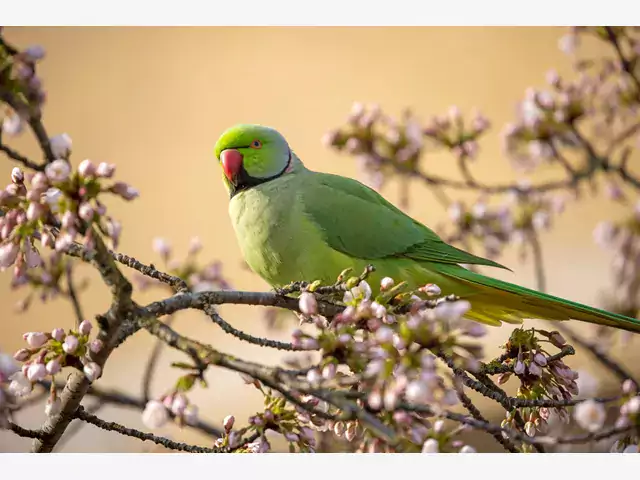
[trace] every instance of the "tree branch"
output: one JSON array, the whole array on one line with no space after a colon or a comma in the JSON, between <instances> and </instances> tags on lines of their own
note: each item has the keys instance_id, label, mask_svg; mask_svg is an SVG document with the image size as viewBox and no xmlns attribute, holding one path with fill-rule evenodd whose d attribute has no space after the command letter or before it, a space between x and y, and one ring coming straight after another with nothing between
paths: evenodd
<instances>
[{"instance_id":1,"label":"tree branch","mask_svg":"<svg viewBox=\"0 0 640 480\"><path fill-rule=\"evenodd\" d=\"M116 432L123 435L139 439L143 441L150 441L169 449L182 451L192 453L219 453L224 450L193 445L173 441L169 439L144 432L131 428L125 427L117 423L103 420L85 411L86 410L80 405L74 417L104 430Z\"/></svg>"}]
</instances>

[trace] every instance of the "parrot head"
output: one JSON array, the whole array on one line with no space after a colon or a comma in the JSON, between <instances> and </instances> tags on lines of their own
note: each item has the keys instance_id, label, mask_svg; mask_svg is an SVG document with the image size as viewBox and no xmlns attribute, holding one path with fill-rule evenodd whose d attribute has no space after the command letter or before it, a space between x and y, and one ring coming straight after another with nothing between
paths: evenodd
<instances>
[{"instance_id":1,"label":"parrot head","mask_svg":"<svg viewBox=\"0 0 640 480\"><path fill-rule=\"evenodd\" d=\"M215 154L223 170L223 179L231 197L244 190L277 178L284 174L291 162L292 154L288 144L282 135L274 129L265 126L241 124L231 127L222 134L215 145Z\"/></svg>"}]
</instances>

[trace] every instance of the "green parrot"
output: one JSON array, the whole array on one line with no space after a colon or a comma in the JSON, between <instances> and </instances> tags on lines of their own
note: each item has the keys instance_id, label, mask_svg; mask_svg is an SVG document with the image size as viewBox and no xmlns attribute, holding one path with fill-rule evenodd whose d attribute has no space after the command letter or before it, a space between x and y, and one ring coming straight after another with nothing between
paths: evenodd
<instances>
[{"instance_id":1,"label":"green parrot","mask_svg":"<svg viewBox=\"0 0 640 480\"><path fill-rule=\"evenodd\" d=\"M525 319L567 320L573 319L640 333L640 321L542 293L470 271L459 264L468 264L507 268L491 260L476 256L447 244L428 228L405 214L372 189L353 179L309 170L293 152L284 137L274 129L260 125L240 124L225 131L215 144L215 154L222 168L224 183L230 195L229 212L243 256L250 268L273 287L279 288L298 280L320 280L326 284L333 283L341 271L349 267L360 273L369 263L376 267L370 281L379 283L383 277L392 277L396 282L404 281L414 289L429 283L437 284L444 294L454 294L471 302L471 309L465 316L482 323L497 326L504 322L519 324Z\"/></svg>"}]
</instances>

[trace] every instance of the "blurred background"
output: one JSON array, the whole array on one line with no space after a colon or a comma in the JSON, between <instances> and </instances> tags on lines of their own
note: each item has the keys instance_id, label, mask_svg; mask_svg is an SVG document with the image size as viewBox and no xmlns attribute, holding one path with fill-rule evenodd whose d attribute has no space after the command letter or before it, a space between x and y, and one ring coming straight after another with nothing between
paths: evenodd
<instances>
[{"instance_id":1,"label":"blurred background","mask_svg":"<svg viewBox=\"0 0 640 480\"><path fill-rule=\"evenodd\" d=\"M501 152L499 134L502 125L514 118L515 107L528 86L543 86L545 72L553 66L563 75L571 75L571 63L557 47L565 28L217 28L5 28L5 38L21 47L40 43L48 54L38 69L48 95L43 118L51 136L65 132L73 138L73 164L86 158L117 163L117 176L140 190L141 197L130 203L114 199L107 207L124 226L120 250L147 263L160 261L150 248L154 236L170 240L179 257L186 252L189 239L197 234L205 244L201 260L223 259L225 276L237 290L266 290L268 285L244 267L227 212L228 197L212 149L221 131L236 123L260 123L278 128L309 168L355 177L359 174L353 158L325 148L319 140L326 131L342 125L354 101L378 103L386 112L397 115L409 106L420 119L445 112L450 105L458 105L465 113L477 106L491 119L494 126L482 142L476 177L494 184L517 178ZM542 238L550 293L594 305L598 289L607 285L610 257L592 242L592 230L599 220L622 215L608 202L587 199L571 205L559 224ZM62 299L45 305L36 301L26 313L16 314L13 306L25 293L9 290L10 273L0 275L1 304L0 351L12 352L23 345L22 332L70 326L73 321L72 307ZM219 425L226 414L234 413L239 423L261 406L261 398L235 374L216 369L208 373L209 390L197 388L189 398L199 405L202 418ZM138 396L140 379L154 339L142 331L113 354L98 385L118 388ZM280 352L248 346L228 337L197 313L181 313L174 326L181 332L248 359L277 364L283 357ZM59 451L78 452L152 451L150 445L85 425L59 447ZM269 333L258 308L227 306L220 309L225 320L254 335L288 338L286 332ZM446 219L446 214L423 185L412 183L409 214L431 227ZM81 297L87 317L105 311L110 297L90 269L79 268L75 277L93 280ZM500 260L516 273L491 272L495 275L533 288L534 284L532 265L519 262L515 249ZM589 371L598 393L605 394L617 382L582 354L567 361L575 369ZM183 357L166 349L152 388L156 396L170 389L178 375L168 364ZM144 430L138 411L105 406L99 416ZM26 451L31 442L0 430L0 451ZM187 442L203 443L206 439L196 432L167 426L158 433ZM423 164L430 171L451 177L457 173L454 159L445 157ZM25 427L37 427L45 417L40 406L20 412L16 420ZM494 356L511 329L491 329L486 353ZM36 161L40 153L28 134L11 143ZM638 349L627 349L616 357L640 373ZM473 445L480 450L494 450L494 441L483 435ZM382 192L389 200L398 203L398 186L391 183ZM135 295L143 304L165 294L154 290ZM1 158L0 175L8 181L12 163ZM548 172L542 170L533 178L542 179ZM504 414L495 409L495 420Z\"/></svg>"}]
</instances>

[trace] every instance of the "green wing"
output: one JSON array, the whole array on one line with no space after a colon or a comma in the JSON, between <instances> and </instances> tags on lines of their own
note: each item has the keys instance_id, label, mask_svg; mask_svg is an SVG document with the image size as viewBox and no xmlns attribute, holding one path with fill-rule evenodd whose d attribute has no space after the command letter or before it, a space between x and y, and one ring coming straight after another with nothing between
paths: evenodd
<instances>
[{"instance_id":1,"label":"green wing","mask_svg":"<svg viewBox=\"0 0 640 480\"><path fill-rule=\"evenodd\" d=\"M359 182L350 178L310 171L305 177L299 198L307 215L318 227L326 242L331 248L352 257L364 259L376 259L388 257L407 257L418 261L435 262L449 264L473 264L507 268L493 261L476 256L446 244L430 229L414 220L387 201L375 191Z\"/></svg>"}]
</instances>

